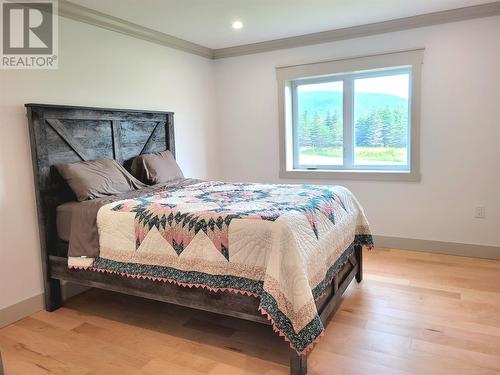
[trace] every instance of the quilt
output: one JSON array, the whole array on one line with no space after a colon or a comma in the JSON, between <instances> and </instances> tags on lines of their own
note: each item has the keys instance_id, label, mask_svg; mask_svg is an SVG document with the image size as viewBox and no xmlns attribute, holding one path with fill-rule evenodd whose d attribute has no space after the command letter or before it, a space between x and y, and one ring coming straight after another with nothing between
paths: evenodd
<instances>
[{"instance_id":1,"label":"quilt","mask_svg":"<svg viewBox=\"0 0 500 375\"><path fill-rule=\"evenodd\" d=\"M215 181L201 181L174 189L161 189L133 198L116 201L100 207L97 214L97 225L99 236L99 254L89 266L93 270L174 283L189 287L201 287L216 291L227 291L259 297L259 311L268 317L276 331L300 354L305 354L323 333L324 329L314 301L321 296L336 273L354 251L354 245L372 246L372 239L363 210L351 192L343 187L337 186L239 183L227 183Z\"/></svg>"}]
</instances>

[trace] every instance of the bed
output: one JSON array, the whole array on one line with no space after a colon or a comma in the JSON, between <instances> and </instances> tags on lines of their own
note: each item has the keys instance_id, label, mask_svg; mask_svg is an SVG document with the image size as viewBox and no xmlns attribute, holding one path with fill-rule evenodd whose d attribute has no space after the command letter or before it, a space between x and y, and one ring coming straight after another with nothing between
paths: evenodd
<instances>
[{"instance_id":1,"label":"bed","mask_svg":"<svg viewBox=\"0 0 500 375\"><path fill-rule=\"evenodd\" d=\"M96 209L99 231L100 253L94 258L74 251L70 222L82 203L75 203L73 194L56 170L54 165L104 157L113 159L128 169L134 156L169 149L175 157L173 112L167 112L27 104L37 205L45 291L45 307L50 312L62 306L60 281L66 281L143 297L248 320L270 326L282 336L290 347L290 374L297 375L307 374L307 353L322 334L326 320L337 307L344 292L353 279L362 281L362 246L372 246L371 238L360 207L347 189L300 185L233 184L188 179L127 196L106 201ZM200 258L201 245L190 247L199 249L195 261L187 256L189 242L211 242L207 246L217 250ZM153 215L160 205L162 210L183 207L186 213L177 212L170 221ZM172 253L155 263L150 252L161 245ZM298 241L298 233L306 233L309 240ZM231 254L244 254L229 257L228 242L232 243ZM248 255L249 243L254 253L262 257ZM304 276L289 278L296 270ZM191 207L203 207L194 215ZM330 244L337 249L335 253L329 251ZM122 234L127 227L132 228L129 233ZM225 202L221 211L220 198Z\"/></svg>"}]
</instances>

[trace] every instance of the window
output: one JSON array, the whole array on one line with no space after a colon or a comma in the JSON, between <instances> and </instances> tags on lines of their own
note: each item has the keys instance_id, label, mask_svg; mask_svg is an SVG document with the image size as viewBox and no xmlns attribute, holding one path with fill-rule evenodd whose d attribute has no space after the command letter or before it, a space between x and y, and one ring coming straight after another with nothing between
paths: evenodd
<instances>
[{"instance_id":1,"label":"window","mask_svg":"<svg viewBox=\"0 0 500 375\"><path fill-rule=\"evenodd\" d=\"M282 133L282 177L332 177L330 173L341 172L343 177L353 178L418 180L418 119L420 66L422 61L422 50L413 51L289 67L278 68L278 81L280 85L280 94Z\"/></svg>"}]
</instances>

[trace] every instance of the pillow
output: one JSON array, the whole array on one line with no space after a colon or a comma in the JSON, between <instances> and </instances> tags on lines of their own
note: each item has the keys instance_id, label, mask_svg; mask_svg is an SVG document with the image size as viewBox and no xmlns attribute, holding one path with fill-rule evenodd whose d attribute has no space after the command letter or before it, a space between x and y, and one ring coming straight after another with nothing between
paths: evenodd
<instances>
[{"instance_id":1,"label":"pillow","mask_svg":"<svg viewBox=\"0 0 500 375\"><path fill-rule=\"evenodd\" d=\"M93 160L64 164L55 165L58 171L62 177L68 184L76 196L78 201L82 201L107 196L123 193L144 187L146 186L131 175L120 165L115 160L103 158Z\"/></svg>"},{"instance_id":2,"label":"pillow","mask_svg":"<svg viewBox=\"0 0 500 375\"><path fill-rule=\"evenodd\" d=\"M170 151L165 151L161 152L156 152L137 156L132 162L131 171L133 175L143 182L150 185L167 182L176 179L183 178L184 176L181 170Z\"/></svg>"}]
</instances>

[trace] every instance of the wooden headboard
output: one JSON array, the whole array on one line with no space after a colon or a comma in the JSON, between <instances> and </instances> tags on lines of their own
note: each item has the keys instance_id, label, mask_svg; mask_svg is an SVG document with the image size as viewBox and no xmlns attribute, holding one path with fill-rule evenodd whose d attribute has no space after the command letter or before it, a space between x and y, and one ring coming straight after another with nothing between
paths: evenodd
<instances>
[{"instance_id":1,"label":"wooden headboard","mask_svg":"<svg viewBox=\"0 0 500 375\"><path fill-rule=\"evenodd\" d=\"M128 169L132 159L136 156L148 152L169 150L175 155L173 112L165 112L68 106L37 104L26 104L30 137L41 245L43 253L55 255L61 252L55 226L55 210L57 205L75 199L72 193L54 168L56 164L95 159L99 157L113 158Z\"/></svg>"}]
</instances>

